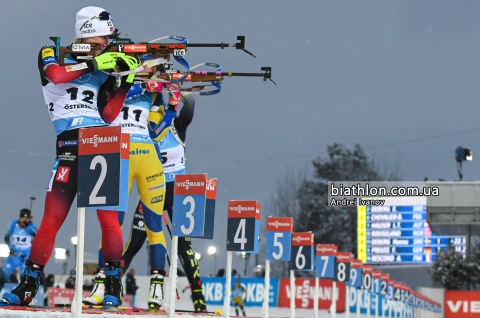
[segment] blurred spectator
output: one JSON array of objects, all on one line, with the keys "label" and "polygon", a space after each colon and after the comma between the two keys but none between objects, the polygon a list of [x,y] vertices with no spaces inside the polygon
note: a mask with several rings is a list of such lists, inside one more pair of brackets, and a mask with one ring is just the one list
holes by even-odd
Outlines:
[{"label": "blurred spectator", "polygon": [[91,280],[87,279],[84,280],[83,290],[88,291],[92,291],[93,289],[93,285]]},{"label": "blurred spectator", "polygon": [[50,287],[54,287],[55,277],[53,274],[50,274],[45,278],[44,283],[44,306],[48,306],[48,294],[49,296],[48,288]]},{"label": "blurred spectator", "polygon": [[45,290],[49,289],[47,288],[50,287],[54,287],[55,280],[55,276],[53,274],[49,274],[46,278],[44,284]]},{"label": "blurred spectator", "polygon": [[19,282],[17,277],[18,273],[18,270],[14,270],[12,274],[7,281],[9,283],[16,283],[18,284]]},{"label": "blurred spectator", "polygon": [[75,289],[75,282],[76,272],[73,268],[70,273],[70,277],[68,277],[65,283],[65,288],[71,289]]},{"label": "blurred spectator", "polygon": [[136,306],[135,305],[135,299],[136,291],[138,288],[137,284],[136,286],[136,281],[134,276],[135,274],[135,270],[133,269],[132,268],[126,276],[126,294],[128,294],[132,295],[132,307]]},{"label": "blurred spectator", "polygon": [[40,278],[40,285],[44,285],[45,283],[45,277],[46,277],[44,272],[42,269],[42,274]]}]

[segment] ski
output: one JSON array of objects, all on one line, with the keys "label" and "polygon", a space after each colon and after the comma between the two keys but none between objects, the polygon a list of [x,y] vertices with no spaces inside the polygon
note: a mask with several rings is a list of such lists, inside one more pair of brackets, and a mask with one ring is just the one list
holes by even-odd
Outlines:
[{"label": "ski", "polygon": [[[165,310],[164,309],[160,309],[156,307],[154,308],[145,308],[129,307],[119,306],[118,309],[120,309],[124,310],[128,312],[165,312]],[[178,309],[174,311],[176,312],[183,313],[199,313],[212,314],[221,315],[221,310],[219,309],[216,311],[201,311],[201,312],[193,310],[182,310]],[[82,308],[85,309],[93,309],[97,310],[103,308],[103,306],[99,305],[83,305]],[[71,308],[71,304],[56,304],[55,307],[49,307],[52,308]]]},{"label": "ski", "polygon": [[[146,309],[146,308],[129,307],[121,306],[115,307],[109,306],[111,307],[100,305],[82,305],[82,309],[85,310],[85,309],[90,310],[103,310],[105,311],[107,307],[113,310],[107,310],[110,311],[117,311],[114,308],[119,310],[123,312],[140,312]],[[71,308],[71,304],[56,304],[54,308]]]},{"label": "ski", "polygon": [[174,311],[177,313],[184,313],[201,314],[211,314],[220,315],[222,314],[220,309],[214,312],[212,311],[203,311],[185,310],[180,310],[178,309]]}]

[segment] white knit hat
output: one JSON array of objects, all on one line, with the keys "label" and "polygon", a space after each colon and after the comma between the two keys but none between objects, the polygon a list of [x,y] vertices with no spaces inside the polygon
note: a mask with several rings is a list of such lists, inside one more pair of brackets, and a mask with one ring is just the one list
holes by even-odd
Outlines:
[{"label": "white knit hat", "polygon": [[75,32],[76,30],[76,38],[83,38],[99,36],[104,36],[112,34],[114,30],[113,21],[110,15],[110,20],[102,20],[98,17],[94,17],[100,13],[107,10],[97,7],[90,6],[84,8],[77,12],[76,17]]}]

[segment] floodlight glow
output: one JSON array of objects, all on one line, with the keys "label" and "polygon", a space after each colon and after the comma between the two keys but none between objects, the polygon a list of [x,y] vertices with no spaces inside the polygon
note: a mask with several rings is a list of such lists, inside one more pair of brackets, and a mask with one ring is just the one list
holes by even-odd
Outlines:
[{"label": "floodlight glow", "polygon": [[0,257],[8,257],[10,254],[10,250],[8,246],[9,245],[4,244],[0,244]]},{"label": "floodlight glow", "polygon": [[55,259],[62,260],[63,260],[67,259],[66,250],[65,248],[55,248]]},{"label": "floodlight glow", "polygon": [[216,247],[214,246],[209,246],[207,252],[209,255],[213,255],[216,254]]},{"label": "floodlight glow", "polygon": [[78,240],[77,236],[73,236],[71,239],[71,243],[74,245],[77,245],[78,241]]},{"label": "floodlight glow", "polygon": [[197,260],[197,261],[201,259],[202,255],[200,253],[196,252],[195,253],[195,257]]}]

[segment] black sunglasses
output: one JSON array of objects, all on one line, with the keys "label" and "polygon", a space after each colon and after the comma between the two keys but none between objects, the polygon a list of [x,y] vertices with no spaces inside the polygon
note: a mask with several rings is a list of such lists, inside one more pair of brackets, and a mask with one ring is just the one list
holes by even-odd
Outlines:
[{"label": "black sunglasses", "polygon": [[80,29],[81,31],[85,25],[92,20],[96,18],[98,18],[103,21],[112,20],[113,22],[113,16],[107,11],[103,11],[98,14],[94,16],[85,22]]}]

